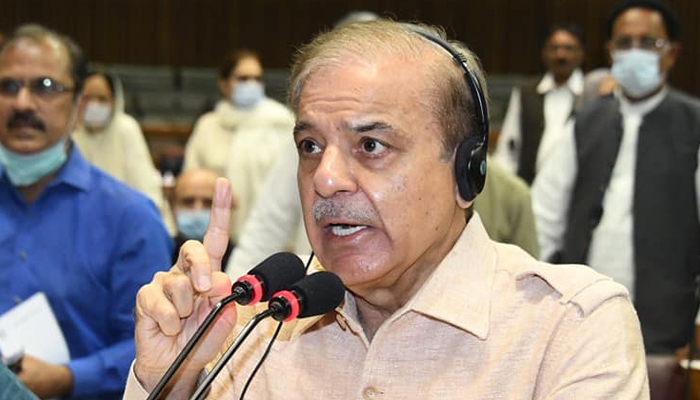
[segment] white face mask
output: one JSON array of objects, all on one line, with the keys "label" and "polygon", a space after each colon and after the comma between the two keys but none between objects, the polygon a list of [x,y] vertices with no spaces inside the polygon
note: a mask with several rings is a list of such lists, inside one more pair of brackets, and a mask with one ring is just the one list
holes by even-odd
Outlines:
[{"label": "white face mask", "polygon": [[653,51],[633,48],[628,50],[620,50],[616,51],[612,54],[613,64],[611,71],[615,79],[621,86],[625,94],[631,97],[638,98],[646,96],[661,86],[665,77],[660,73],[660,53]]},{"label": "white face mask", "polygon": [[110,121],[112,112],[110,104],[96,101],[89,101],[86,106],[83,118],[83,123],[89,128],[94,129],[105,128]]},{"label": "white face mask", "polygon": [[232,88],[231,101],[237,106],[244,109],[249,109],[255,107],[260,101],[264,99],[264,87],[262,83],[254,81],[237,82]]}]

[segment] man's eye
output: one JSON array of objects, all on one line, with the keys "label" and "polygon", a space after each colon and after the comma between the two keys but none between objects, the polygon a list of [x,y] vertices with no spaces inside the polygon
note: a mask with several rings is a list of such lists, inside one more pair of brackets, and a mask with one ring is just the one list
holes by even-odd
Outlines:
[{"label": "man's eye", "polygon": [[309,139],[304,139],[298,144],[298,148],[301,153],[306,154],[315,154],[320,152],[321,150],[317,143]]},{"label": "man's eye", "polygon": [[387,146],[375,139],[369,138],[363,138],[361,142],[362,151],[366,153],[373,154],[379,154],[383,152],[387,149]]}]

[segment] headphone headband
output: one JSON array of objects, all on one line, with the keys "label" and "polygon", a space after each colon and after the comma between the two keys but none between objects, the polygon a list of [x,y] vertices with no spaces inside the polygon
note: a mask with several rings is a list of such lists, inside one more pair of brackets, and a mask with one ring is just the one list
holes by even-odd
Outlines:
[{"label": "headphone headband", "polygon": [[488,148],[489,122],[487,104],[481,84],[477,76],[468,65],[467,58],[446,41],[427,32],[414,25],[408,24],[409,29],[417,34],[441,47],[451,55],[455,63],[463,72],[465,79],[471,93],[480,136],[480,143],[486,148]]},{"label": "headphone headband", "polygon": [[456,149],[454,167],[455,177],[460,195],[465,201],[472,201],[484,187],[486,178],[486,168],[489,139],[489,123],[486,98],[476,73],[469,68],[467,58],[446,41],[428,32],[416,25],[406,24],[408,29],[429,41],[439,46],[450,54],[454,62],[462,69],[465,80],[471,94],[475,116],[477,120],[478,136],[469,135],[459,143]]}]

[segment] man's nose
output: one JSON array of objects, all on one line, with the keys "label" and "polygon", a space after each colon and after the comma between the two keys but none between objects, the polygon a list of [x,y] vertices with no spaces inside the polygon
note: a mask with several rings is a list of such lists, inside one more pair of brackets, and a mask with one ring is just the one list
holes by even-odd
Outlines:
[{"label": "man's nose", "polygon": [[325,198],[329,198],[339,192],[354,192],[358,189],[351,166],[351,161],[348,156],[340,149],[334,146],[328,146],[325,150],[313,177],[315,189],[318,194]]},{"label": "man's nose", "polygon": [[36,101],[34,97],[27,86],[22,86],[18,92],[15,98],[15,108],[19,110],[36,110]]}]

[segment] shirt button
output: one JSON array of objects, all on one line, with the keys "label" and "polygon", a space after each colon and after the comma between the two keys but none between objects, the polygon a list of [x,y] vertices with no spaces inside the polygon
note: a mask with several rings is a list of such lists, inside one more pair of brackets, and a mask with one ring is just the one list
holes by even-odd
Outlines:
[{"label": "shirt button", "polygon": [[377,392],[377,390],[373,387],[368,387],[363,390],[363,395],[364,399],[368,400],[372,400],[376,398]]},{"label": "shirt button", "polygon": [[19,255],[20,260],[24,261],[25,259],[26,261],[27,256],[25,252],[20,252]]}]

